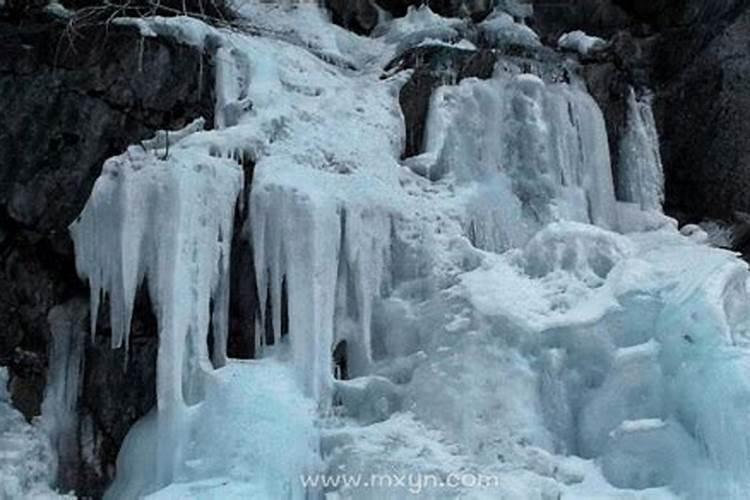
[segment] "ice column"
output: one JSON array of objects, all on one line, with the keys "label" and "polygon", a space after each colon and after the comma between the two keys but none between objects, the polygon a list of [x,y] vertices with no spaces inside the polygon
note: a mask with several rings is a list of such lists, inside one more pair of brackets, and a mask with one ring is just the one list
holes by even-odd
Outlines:
[{"label": "ice column", "polygon": [[650,97],[637,98],[632,86],[629,91],[627,111],[627,123],[625,133],[620,142],[620,158],[617,178],[618,190],[618,196],[624,201],[635,203],[645,210],[656,210],[661,211],[664,200],[664,177],[659,145],[659,140],[652,109]]},{"label": "ice column", "polygon": [[[157,316],[160,342],[157,363],[157,400],[159,424],[158,461],[159,484],[166,484],[173,479],[184,441],[180,436],[186,425],[188,405],[200,399],[203,373],[212,368],[207,344],[212,306],[214,315],[224,319],[228,302],[228,278],[234,209],[242,184],[242,170],[236,162],[227,158],[217,158],[198,148],[183,148],[174,144],[170,153],[164,149],[152,151],[133,146],[122,155],[107,161],[84,210],[71,228],[76,250],[76,263],[80,276],[88,281],[91,291],[91,330],[95,331],[100,300],[105,296],[109,297],[113,347],[127,344],[135,295],[141,283],[146,282]],[[212,333],[214,337],[214,360],[221,365],[225,358],[226,321],[215,321]]]}]

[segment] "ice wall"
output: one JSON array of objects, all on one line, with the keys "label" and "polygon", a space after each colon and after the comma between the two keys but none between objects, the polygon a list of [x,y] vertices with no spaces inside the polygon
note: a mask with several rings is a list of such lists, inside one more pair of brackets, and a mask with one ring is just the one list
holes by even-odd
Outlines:
[{"label": "ice wall", "polygon": [[[273,173],[267,178],[261,170],[251,193],[251,231],[260,293],[261,325],[271,325],[276,344],[281,341],[282,313],[285,309],[288,315],[292,362],[297,366],[299,379],[308,393],[318,400],[329,391],[333,372],[332,353],[336,343],[346,339],[350,371],[359,375],[367,373],[372,360],[371,345],[371,322],[373,302],[380,294],[384,281],[390,243],[391,222],[387,213],[331,198],[328,194],[280,185]],[[282,304],[282,286],[287,289],[288,305]],[[264,317],[269,309],[272,315],[271,322]]]},{"label": "ice wall", "polygon": [[539,78],[528,74],[510,75],[498,70],[497,76],[487,81],[468,79],[455,86],[440,87],[433,96],[426,130],[426,153],[409,161],[434,182],[452,175],[460,185],[475,185],[477,198],[469,207],[469,224],[476,235],[474,243],[482,248],[498,251],[523,244],[531,235],[545,224],[560,219],[592,223],[607,228],[617,228],[614,192],[606,130],[602,114],[590,95],[570,84],[546,84]]}]

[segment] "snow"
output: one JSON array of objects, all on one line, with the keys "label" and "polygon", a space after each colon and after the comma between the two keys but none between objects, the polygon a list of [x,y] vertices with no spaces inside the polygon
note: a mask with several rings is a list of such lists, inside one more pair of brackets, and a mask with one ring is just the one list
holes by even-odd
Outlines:
[{"label": "snow", "polygon": [[[461,43],[463,21],[444,19],[423,7],[382,25],[370,40],[332,26],[317,5],[249,1],[241,7],[251,34],[208,27],[194,20],[153,18],[137,21],[143,33],[216,49],[216,124],[207,132],[199,120],[180,131],[166,132],[106,162],[88,204],[72,228],[78,271],[91,287],[92,331],[104,296],[109,300],[114,346],[126,345],[135,294],[143,283],[155,306],[160,338],[156,408],[131,429],[118,458],[117,478],[108,498],[303,498],[325,494],[327,498],[404,499],[403,488],[318,487],[306,492],[298,479],[305,474],[482,474],[500,478],[497,488],[425,489],[426,498],[585,498],[660,499],[745,498],[750,489],[748,345],[747,268],[736,256],[680,234],[675,222],[661,214],[660,166],[649,102],[631,95],[628,129],[620,150],[625,172],[613,179],[605,123],[600,109],[575,76],[566,84],[516,64],[500,64],[490,80],[467,79],[435,90],[429,110],[424,153],[401,162],[405,133],[397,92],[410,73],[383,76],[384,63],[397,52],[435,38],[441,43]],[[229,256],[236,203],[250,207],[241,236],[252,244],[260,311],[257,360],[242,362],[225,359]],[[333,349],[345,340],[350,380],[334,380]],[[486,25],[529,33],[499,14]],[[252,189],[243,193],[243,165],[253,167]],[[73,386],[50,392],[66,407]],[[587,50],[597,44],[579,34],[570,38]],[[615,199],[615,180],[627,194],[624,200]],[[209,325],[215,342],[209,359]]]},{"label": "snow", "polygon": [[384,27],[377,30],[374,34],[381,37],[386,44],[395,46],[394,55],[399,55],[407,49],[421,44],[429,40],[434,40],[446,43],[458,43],[463,37],[462,33],[466,30],[465,21],[453,18],[446,18],[434,13],[427,5],[409,7],[406,16],[395,19]]},{"label": "snow", "polygon": [[577,52],[582,55],[588,55],[592,52],[600,50],[606,45],[606,41],[598,37],[587,35],[584,31],[577,30],[561,35],[558,41],[558,46],[562,49]]}]

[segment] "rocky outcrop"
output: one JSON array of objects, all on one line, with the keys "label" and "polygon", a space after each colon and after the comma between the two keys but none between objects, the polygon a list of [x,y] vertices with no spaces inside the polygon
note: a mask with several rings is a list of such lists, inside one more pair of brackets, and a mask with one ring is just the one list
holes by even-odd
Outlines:
[{"label": "rocky outcrop", "polygon": [[[616,31],[607,50],[583,61],[588,85],[604,112],[610,136],[613,164],[617,168],[618,142],[624,130],[627,95],[631,86],[638,91],[652,89],[666,177],[666,211],[684,222],[695,222],[707,217],[733,220],[735,212],[750,212],[750,198],[747,194],[750,181],[750,147],[747,122],[741,117],[750,112],[750,87],[744,77],[750,70],[750,7],[747,3],[730,0],[711,2],[695,0],[678,4],[671,2],[617,1],[627,19],[610,27]],[[601,33],[582,18],[562,27],[563,32],[581,28]]]},{"label": "rocky outcrop", "polygon": [[[81,210],[105,159],[123,151],[127,146],[152,136],[155,130],[180,128],[199,116],[213,120],[213,81],[211,60],[194,49],[162,39],[144,39],[133,30],[115,26],[91,26],[72,31],[39,13],[30,16],[0,19],[0,149],[0,319],[5,327],[0,339],[0,364],[10,367],[10,388],[15,404],[30,418],[39,414],[45,382],[50,341],[49,310],[76,297],[87,298],[88,290],[76,275],[72,247],[67,228]],[[133,339],[127,363],[124,352],[110,350],[106,317],[100,318],[101,328],[95,341],[87,345],[80,401],[79,442],[86,451],[77,460],[67,459],[60,465],[61,488],[75,489],[80,496],[99,497],[111,479],[117,450],[131,424],[154,406],[156,330],[147,300],[141,297],[134,323]]]},{"label": "rocky outcrop", "polygon": [[750,82],[747,77],[750,73],[750,6],[688,61],[679,73],[658,87],[656,111],[667,180],[667,196],[668,210],[690,222],[707,216],[731,220],[736,212],[750,212],[750,122],[746,119],[750,114]]},{"label": "rocky outcrop", "polygon": [[331,14],[333,22],[354,32],[360,34],[370,34],[377,24],[379,18],[378,11],[374,4],[369,0],[326,0],[326,6]]},{"label": "rocky outcrop", "polygon": [[403,17],[407,12],[409,7],[427,5],[435,12],[446,17],[466,17],[478,22],[485,18],[492,11],[493,1],[489,0],[325,0],[325,4],[331,15],[333,22],[359,34],[368,34],[372,32],[379,20],[379,10],[393,17]]}]

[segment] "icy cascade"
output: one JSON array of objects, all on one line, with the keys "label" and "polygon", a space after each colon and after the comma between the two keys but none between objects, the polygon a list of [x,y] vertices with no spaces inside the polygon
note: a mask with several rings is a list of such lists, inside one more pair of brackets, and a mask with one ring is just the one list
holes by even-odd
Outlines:
[{"label": "icy cascade", "polygon": [[636,203],[644,210],[652,210],[661,211],[664,200],[664,177],[657,130],[649,96],[638,97],[631,86],[628,99],[626,132],[620,143],[620,159],[617,175],[617,195],[623,201]]},{"label": "icy cascade", "polygon": [[[84,359],[84,343],[86,339],[86,318],[88,306],[82,299],[73,301],[54,307],[48,316],[52,338],[52,346],[49,354],[50,362],[48,377],[42,409],[42,425],[49,436],[60,463],[77,460],[78,454],[78,403],[81,387]],[[71,484],[74,478],[67,478]]]},{"label": "icy cascade", "polygon": [[452,174],[460,185],[495,186],[481,189],[469,215],[474,243],[482,248],[498,251],[521,245],[537,230],[547,223],[559,219],[593,223],[606,228],[617,228],[617,218],[605,124],[600,110],[589,94],[569,84],[546,84],[539,78],[529,75],[509,76],[500,71],[489,81],[468,79],[455,86],[440,87],[434,94],[427,125],[426,153],[409,161],[416,169],[435,181]]},{"label": "icy cascade", "polygon": [[[346,340],[350,346],[351,372],[367,372],[371,360],[370,323],[372,304],[384,283],[392,216],[382,201],[398,182],[397,156],[402,128],[393,89],[386,85],[369,89],[370,80],[345,86],[337,58],[322,57],[322,51],[278,41],[270,31],[267,38],[219,32],[190,19],[153,19],[134,22],[146,36],[173,36],[205,47],[207,38],[218,44],[216,129],[204,133],[196,123],[182,131],[165,133],[107,162],[82,217],[73,227],[80,273],[90,281],[94,310],[100,293],[109,294],[114,344],[126,343],[136,288],[145,281],[158,315],[160,342],[157,370],[157,412],[139,422],[130,433],[118,459],[118,477],[108,493],[109,498],[129,498],[155,492],[175,481],[198,483],[225,474],[238,484],[245,482],[257,498],[303,497],[297,475],[316,467],[312,407],[330,405],[333,342]],[[223,365],[226,324],[226,291],[233,209],[243,179],[234,159],[253,166],[253,188],[240,199],[250,207],[245,236],[253,242],[262,315],[259,326],[270,328],[257,337],[265,360],[256,366],[232,363],[220,370],[211,370],[206,343],[211,306],[213,310],[214,365]],[[237,397],[237,384],[251,384],[255,389],[234,403],[237,424],[258,427],[242,439],[214,430],[222,426],[214,412]],[[271,18],[286,22],[299,10],[249,3],[247,9],[269,10]],[[245,451],[223,457],[207,450],[218,443],[233,448],[240,442]],[[272,456],[281,435],[298,436],[281,457]],[[329,132],[337,127],[349,128],[347,136]]]},{"label": "icy cascade", "polygon": [[80,275],[88,281],[91,291],[91,330],[95,332],[100,300],[108,296],[113,347],[127,346],[135,295],[144,280],[155,306],[160,340],[157,368],[157,392],[159,423],[157,468],[159,472],[159,484],[169,484],[181,461],[188,406],[202,399],[202,376],[212,368],[207,342],[212,318],[213,360],[218,366],[225,363],[228,298],[229,255],[235,204],[242,185],[242,172],[235,160],[215,157],[196,149],[182,150],[178,143],[154,150],[131,146],[125,154],[107,161],[82,214],[70,228],[76,248],[76,263]]},{"label": "icy cascade", "polygon": [[284,43],[235,37],[219,51],[217,75],[217,113],[220,132],[211,139],[225,148],[247,150],[254,161],[253,185],[246,198],[250,214],[244,234],[252,243],[260,311],[257,341],[264,355],[285,350],[263,348],[289,342],[289,360],[305,393],[324,406],[328,405],[333,373],[331,353],[338,342],[347,341],[349,364],[352,374],[367,374],[372,359],[370,335],[373,303],[386,285],[392,218],[398,203],[387,199],[399,182],[395,157],[402,144],[401,117],[395,113],[395,85],[370,86],[370,75],[348,79],[339,68],[303,50]]}]

